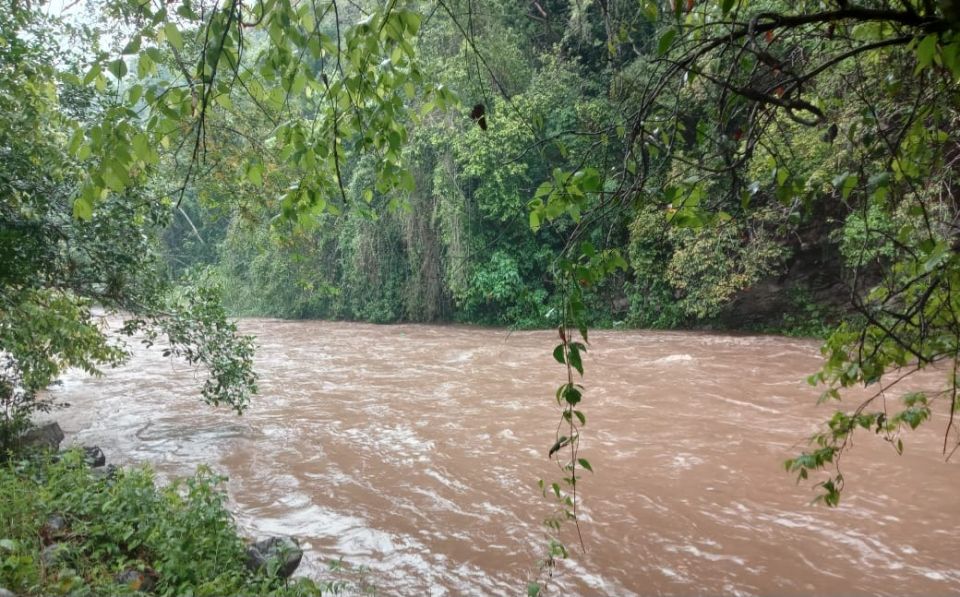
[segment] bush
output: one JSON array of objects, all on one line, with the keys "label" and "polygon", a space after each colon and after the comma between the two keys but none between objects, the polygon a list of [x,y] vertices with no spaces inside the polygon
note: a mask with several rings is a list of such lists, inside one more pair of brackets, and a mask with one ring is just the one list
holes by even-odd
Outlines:
[{"label": "bush", "polygon": [[[287,581],[264,574],[253,574],[245,567],[245,546],[225,505],[226,496],[221,487],[223,479],[202,466],[193,477],[158,488],[149,468],[117,469],[110,477],[92,475],[79,451],[62,453],[58,458],[11,458],[0,470],[0,585],[22,595],[121,595],[135,593],[137,582],[123,585],[116,577],[125,571],[140,571],[149,582],[138,588],[160,595],[228,595],[233,594],[314,595],[344,587],[342,583],[319,583],[303,578]],[[52,523],[59,516],[60,524]]]}]

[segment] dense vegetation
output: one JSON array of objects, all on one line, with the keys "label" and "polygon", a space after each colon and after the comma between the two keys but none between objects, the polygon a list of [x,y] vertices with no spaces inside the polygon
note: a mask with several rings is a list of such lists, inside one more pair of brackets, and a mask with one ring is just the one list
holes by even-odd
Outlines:
[{"label": "dense vegetation", "polygon": [[154,200],[152,187],[143,175],[118,174],[127,184],[97,203],[84,219],[79,219],[73,197],[83,177],[84,160],[70,155],[87,127],[115,111],[95,89],[85,89],[77,77],[64,79],[84,58],[60,48],[69,36],[90,41],[84,31],[61,26],[13,2],[12,9],[0,11],[0,153],[3,165],[0,169],[0,321],[0,447],[7,447],[26,426],[32,412],[51,407],[38,393],[55,381],[63,369],[75,366],[95,375],[101,366],[119,363],[127,354],[123,346],[110,341],[91,308],[129,313],[122,332],[129,336],[141,331],[146,343],[164,337],[166,350],[206,369],[211,373],[202,390],[204,399],[213,404],[225,403],[241,411],[255,388],[252,367],[252,340],[237,336],[235,326],[227,320],[214,289],[183,281],[174,288],[160,256],[158,237],[171,218],[170,204]]},{"label": "dense vegetation", "polygon": [[[833,416],[808,450],[785,464],[801,478],[830,468],[820,485],[825,503],[837,504],[844,478],[835,464],[856,429],[871,429],[902,451],[901,431],[926,421],[939,400],[950,415],[942,451],[955,449],[960,326],[956,185],[960,15],[952,1],[898,0],[660,2],[539,0],[477,4],[470,0],[143,2],[94,3],[81,23],[47,18],[39,7],[10,1],[0,15],[0,241],[5,257],[0,264],[0,400],[5,410],[0,441],[8,442],[43,403],[38,394],[68,365],[94,371],[125,357],[96,324],[91,306],[129,314],[126,330],[210,370],[204,398],[242,410],[254,387],[250,340],[237,335],[217,297],[232,313],[395,321],[457,321],[520,326],[559,325],[560,343],[553,353],[567,371],[557,393],[564,428],[549,453],[563,456],[563,483],[543,485],[561,502],[561,518],[575,518],[578,471],[592,466],[576,456],[586,390],[577,383],[590,325],[670,327],[711,324],[818,332],[838,320],[825,345],[826,366],[810,380],[825,385],[824,399],[839,399],[847,386],[874,386],[875,396]],[[942,392],[906,395],[897,410],[874,403],[904,377],[942,361],[947,375]]]},{"label": "dense vegetation", "polygon": [[[223,117],[243,135],[209,121],[210,144],[232,145],[229,168],[248,175],[240,186],[218,177],[197,181],[198,191],[183,200],[189,218],[178,218],[166,237],[169,254],[179,273],[206,264],[223,280],[227,304],[235,314],[393,321],[452,321],[531,327],[554,325],[562,293],[555,274],[556,260],[573,236],[596,247],[617,248],[630,264],[589,289],[586,313],[591,324],[675,327],[714,321],[739,292],[766,278],[786,274],[798,249],[797,229],[811,223],[785,207],[761,209],[743,221],[724,226],[719,238],[712,229],[672,227],[654,203],[636,209],[613,195],[615,187],[601,176],[624,151],[624,106],[633,100],[626,89],[642,85],[647,75],[636,72],[640,62],[611,57],[599,22],[599,4],[578,15],[574,5],[560,2],[541,7],[550,17],[536,18],[534,5],[490,3],[473,15],[469,4],[434,13],[418,34],[416,66],[423,80],[441,82],[465,107],[437,114],[435,96],[404,86],[406,140],[395,158],[407,171],[402,192],[382,192],[375,184],[377,153],[350,152],[339,164],[343,190],[310,205],[311,214],[298,213],[299,228],[274,221],[278,209],[262,197],[283,195],[321,148],[293,150],[294,168],[275,162],[283,158],[257,148],[281,121],[302,136],[294,123],[309,122],[315,105],[308,97],[286,98],[278,110],[260,110],[242,90],[233,91]],[[593,193],[578,217],[559,220],[554,208],[536,217],[536,233],[530,233],[531,206],[542,202],[535,193],[543,182],[588,163]],[[794,275],[783,300],[792,305],[816,305],[815,289],[828,301],[839,299],[828,287],[841,279],[826,276]],[[804,322],[778,320],[782,310],[772,306],[752,319],[727,323],[788,329]],[[483,107],[485,129],[465,114],[475,102]],[[814,250],[821,250],[840,223],[822,228]],[[622,54],[639,42],[624,40]]]},{"label": "dense vegetation", "polygon": [[94,475],[79,451],[72,451],[53,462],[48,455],[12,461],[0,466],[0,491],[4,515],[0,520],[0,585],[21,595],[128,595],[148,593],[162,595],[316,595],[365,590],[360,576],[348,571],[334,571],[330,580],[317,582],[304,578],[286,581],[267,569],[254,573],[246,567],[246,548],[227,509],[219,477],[201,468],[194,477],[158,487],[149,469],[114,470],[108,475]]}]

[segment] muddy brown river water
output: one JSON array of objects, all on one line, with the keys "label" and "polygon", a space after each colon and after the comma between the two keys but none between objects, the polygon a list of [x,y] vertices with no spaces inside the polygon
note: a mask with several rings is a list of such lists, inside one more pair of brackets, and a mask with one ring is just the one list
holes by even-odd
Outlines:
[{"label": "muddy brown river water", "polygon": [[[114,463],[151,463],[161,476],[188,475],[203,462],[229,477],[228,488],[239,525],[250,535],[292,534],[309,545],[302,572],[320,574],[329,557],[370,567],[369,578],[383,595],[520,595],[536,573],[546,540],[542,522],[553,506],[538,493],[537,478],[558,479],[561,473],[546,458],[559,414],[552,395],[565,374],[551,356],[556,332],[517,332],[459,327],[244,320],[242,329],[257,336],[261,394],[242,418],[203,406],[197,398],[198,377],[193,371],[136,346],[132,362],[98,380],[70,373],[55,395],[73,406],[55,415],[74,443],[99,444]],[[586,362],[583,451],[597,471],[582,480],[581,524],[587,551],[559,564],[551,588],[575,595],[854,595],[960,595],[960,469],[941,455],[944,416],[906,437],[903,456],[871,433],[859,433],[854,449],[842,458],[848,486],[839,509],[812,506],[812,484],[796,485],[781,464],[830,413],[830,406],[816,407],[817,390],[802,381],[820,362],[817,342],[779,337],[621,331],[593,333]],[[572,548],[576,538],[568,527],[564,538]]]}]

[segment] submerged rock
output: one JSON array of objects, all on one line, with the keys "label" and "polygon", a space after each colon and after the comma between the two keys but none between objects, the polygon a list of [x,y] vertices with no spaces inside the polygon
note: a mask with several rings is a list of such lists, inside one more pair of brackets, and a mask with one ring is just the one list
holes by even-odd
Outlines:
[{"label": "submerged rock", "polygon": [[247,567],[252,571],[256,572],[265,569],[270,572],[272,566],[276,566],[276,575],[282,578],[289,578],[297,568],[302,560],[303,552],[297,540],[291,537],[271,537],[255,542],[247,548]]},{"label": "submerged rock", "polygon": [[105,456],[102,450],[97,446],[83,446],[82,449],[84,453],[84,460],[90,468],[95,468],[104,466],[106,462]]},{"label": "submerged rock", "polygon": [[58,423],[51,422],[32,429],[23,434],[19,438],[19,442],[22,448],[47,450],[55,452],[59,450],[60,443],[65,437],[63,432]]}]

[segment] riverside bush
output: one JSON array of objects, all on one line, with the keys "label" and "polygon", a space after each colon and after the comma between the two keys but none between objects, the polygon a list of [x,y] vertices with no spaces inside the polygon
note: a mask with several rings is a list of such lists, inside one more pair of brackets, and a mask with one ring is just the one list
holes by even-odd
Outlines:
[{"label": "riverside bush", "polygon": [[[269,573],[251,573],[245,566],[245,546],[226,507],[222,484],[225,479],[200,466],[193,477],[158,486],[150,468],[117,469],[111,475],[95,476],[84,462],[82,453],[71,450],[54,459],[47,457],[12,458],[0,468],[0,585],[20,595],[126,595],[147,592],[159,595],[318,595],[352,588],[344,580],[320,583],[303,577],[286,581]],[[139,581],[120,583],[117,577],[127,571],[139,571]]]}]

